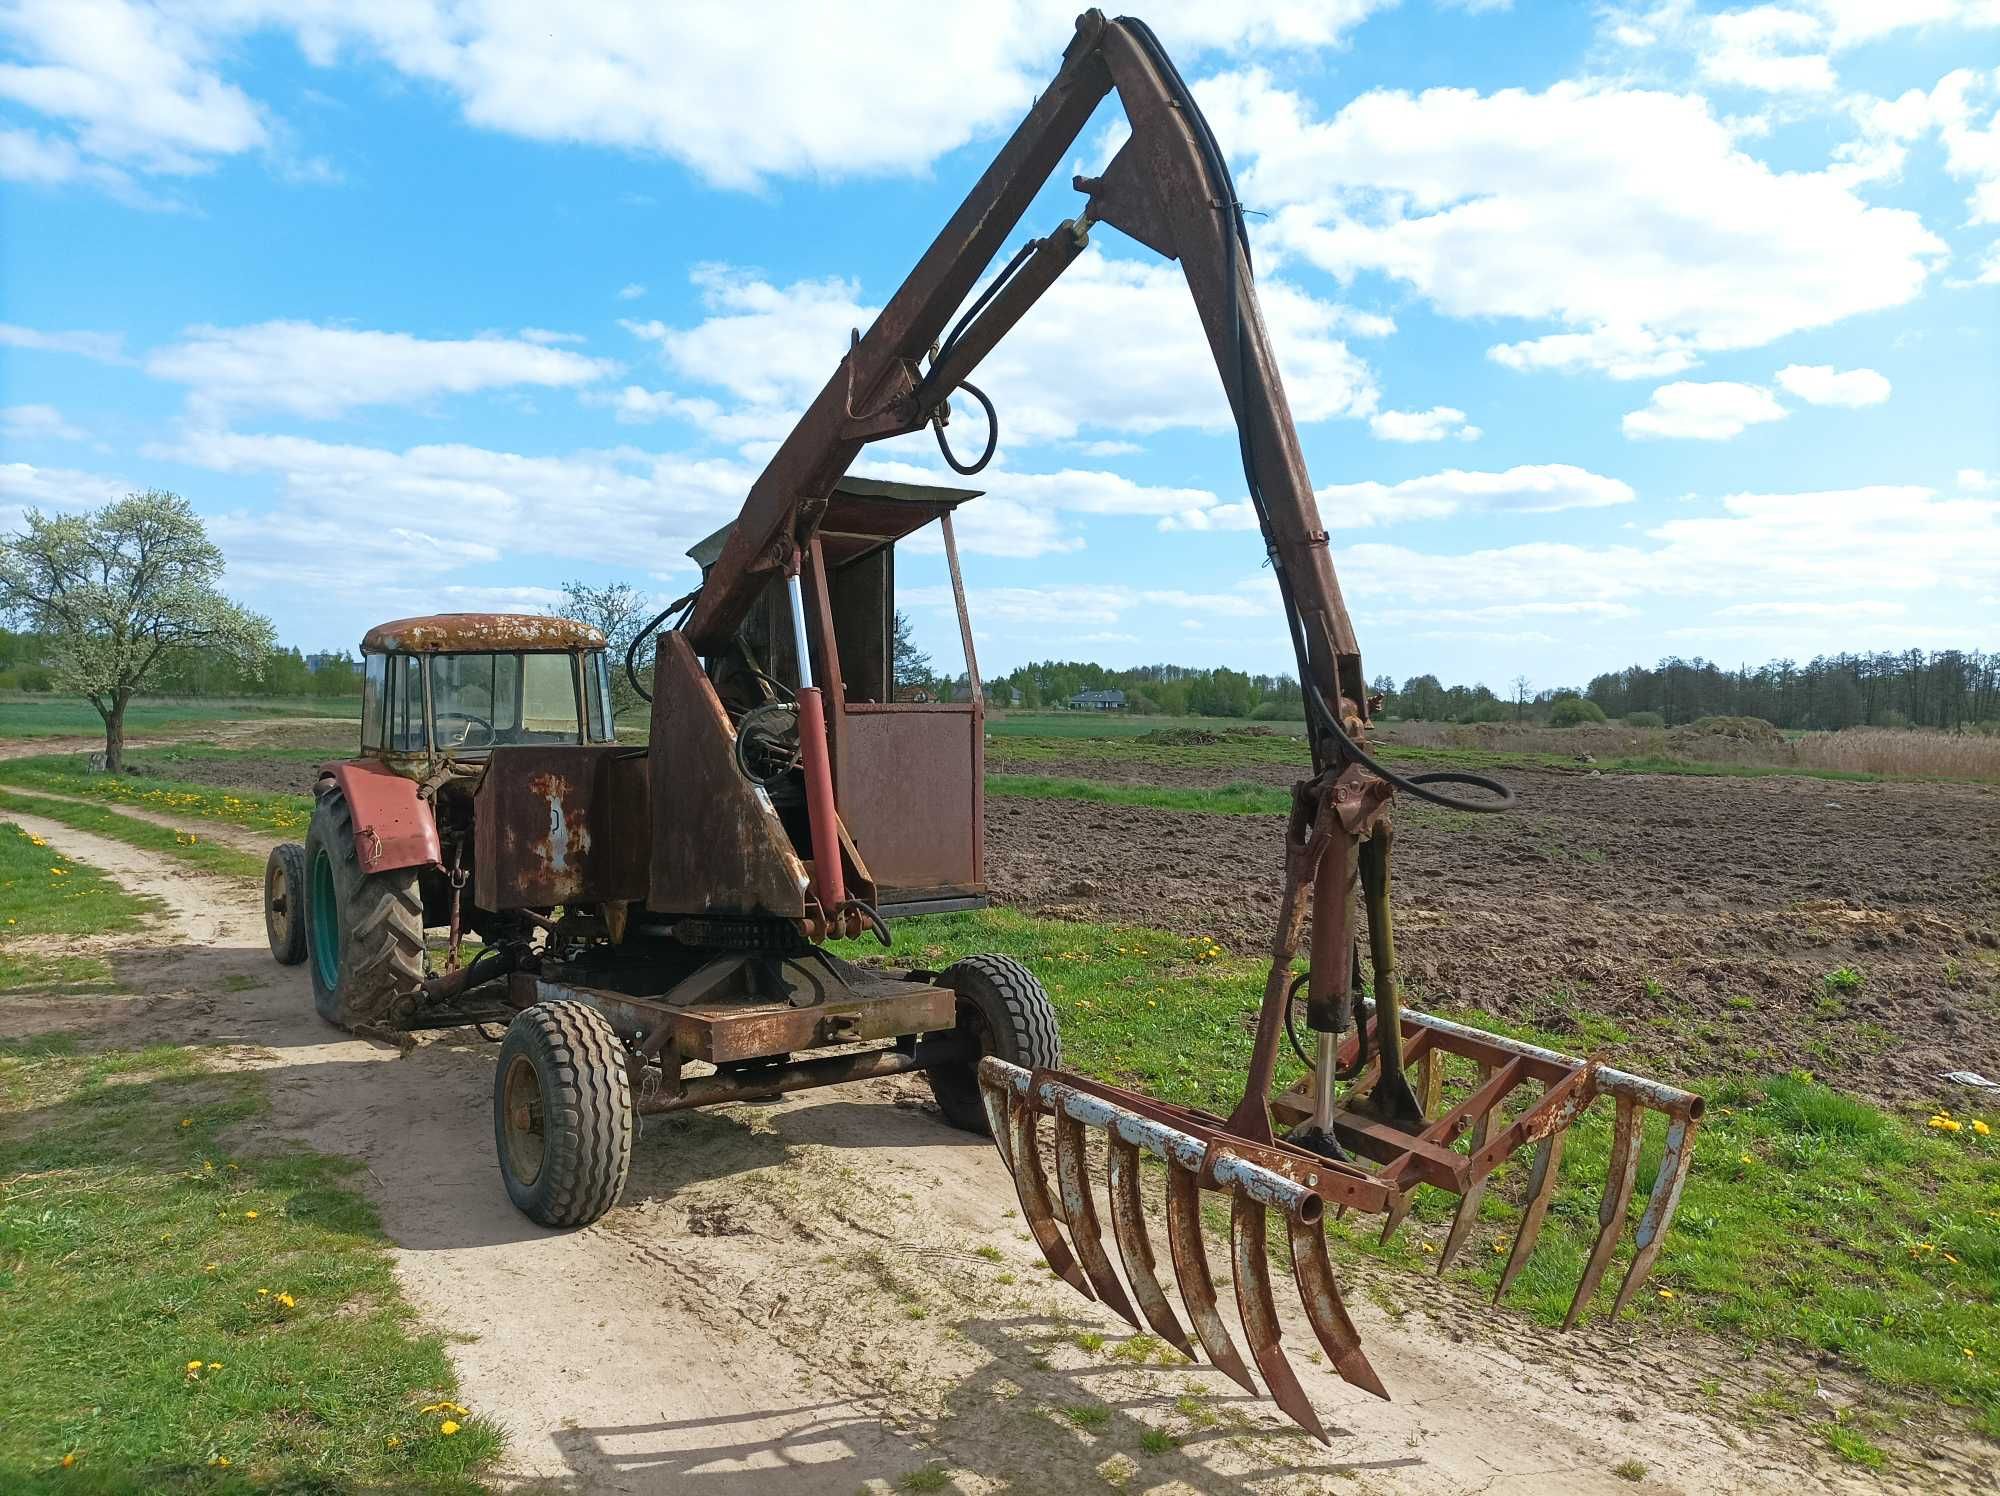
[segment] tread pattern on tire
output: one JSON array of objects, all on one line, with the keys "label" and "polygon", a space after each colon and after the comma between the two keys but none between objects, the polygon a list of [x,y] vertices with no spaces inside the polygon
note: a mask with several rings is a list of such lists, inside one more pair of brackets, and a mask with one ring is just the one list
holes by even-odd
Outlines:
[{"label": "tread pattern on tire", "polygon": [[312,971],[316,1000],[321,1016],[345,1028],[381,1020],[398,994],[414,993],[424,980],[424,938],[423,909],[416,868],[399,869],[368,875],[359,870],[352,813],[345,796],[336,788],[330,788],[319,798],[308,835],[307,862],[309,870],[315,842],[323,842],[330,850],[342,923],[342,959],[339,988],[330,993],[321,989],[316,962]]},{"label": "tread pattern on tire", "polygon": [[[1060,1039],[1055,1012],[1040,981],[1017,959],[994,952],[964,957],[947,968],[937,980],[984,1014],[993,1043],[988,1052],[1027,1069],[1061,1067]],[[947,1121],[965,1130],[984,1134],[990,1129],[978,1092],[975,1063],[926,1072],[934,1095]]]},{"label": "tread pattern on tire", "polygon": [[[523,1185],[507,1172],[508,1191],[518,1207],[541,1224],[554,1227],[581,1226],[597,1220],[619,1200],[629,1173],[634,1129],[630,1080],[623,1047],[608,1021],[594,1009],[576,1002],[543,1002],[520,1012],[511,1023],[496,1073],[496,1129],[504,1127],[504,1079],[513,1056],[526,1050],[544,1081],[543,1163],[534,1184]],[[505,1172],[504,1139],[499,1139]]]}]

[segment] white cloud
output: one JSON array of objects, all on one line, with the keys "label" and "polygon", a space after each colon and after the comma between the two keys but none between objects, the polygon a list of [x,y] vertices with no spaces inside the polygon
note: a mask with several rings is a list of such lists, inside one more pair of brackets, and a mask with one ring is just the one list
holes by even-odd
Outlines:
[{"label": "white cloud", "polygon": [[5,513],[10,521],[16,522],[23,508],[70,509],[93,507],[124,497],[133,486],[119,478],[71,469],[37,467],[21,462],[0,463],[0,513]]},{"label": "white cloud", "polygon": [[1480,427],[1468,425],[1464,411],[1449,407],[1437,406],[1425,411],[1382,411],[1370,417],[1371,432],[1380,439],[1404,443],[1419,443],[1439,441],[1449,436],[1468,441],[1477,440],[1482,434]]},{"label": "white cloud", "polygon": [[[1326,486],[1314,494],[1323,522],[1337,531],[1410,521],[1445,519],[1465,514],[1541,513],[1614,506],[1634,502],[1635,492],[1625,482],[1566,464],[1522,465],[1501,472],[1452,470],[1391,484],[1374,481]],[[1181,510],[1162,517],[1161,530],[1215,531],[1256,529],[1257,523],[1252,506],[1246,501]]]},{"label": "white cloud", "polygon": [[1655,389],[1647,407],[1626,414],[1621,425],[1626,437],[1647,437],[1727,440],[1741,434],[1748,426],[1783,419],[1788,413],[1767,388],[1725,381],[1705,382],[1678,381]]},{"label": "white cloud", "polygon": [[281,408],[306,417],[333,417],[360,406],[417,402],[439,394],[459,394],[519,385],[566,387],[588,384],[616,370],[615,364],[525,339],[485,336],[467,340],[427,340],[404,333],[347,329],[291,320],[231,328],[199,326],[189,329],[184,342],[155,351],[145,368],[153,376],[189,385],[198,401],[223,409]]},{"label": "white cloud", "polygon": [[0,433],[14,440],[50,440],[75,441],[84,439],[87,433],[68,422],[54,406],[30,403],[0,408]]},{"label": "white cloud", "polygon": [[1955,474],[1955,482],[1958,488],[1967,493],[1979,493],[2000,489],[2000,477],[1977,468],[1961,468]]},{"label": "white cloud", "polygon": [[[244,514],[231,559],[246,551],[280,566],[294,545],[277,536],[278,521],[356,536],[400,529],[438,531],[469,558],[524,550],[624,567],[641,558],[674,557],[736,513],[755,473],[738,463],[617,449],[532,457],[456,443],[418,445],[402,451],[299,437],[197,429],[176,443],[146,448],[145,455],[230,474],[275,475],[288,507],[277,513]],[[358,573],[349,590],[369,586],[369,574]],[[267,542],[253,543],[265,524],[275,527]],[[395,547],[387,547],[383,564],[395,571]],[[412,553],[405,567],[423,568],[426,558]]]},{"label": "white cloud", "polygon": [[1508,368],[1525,372],[1547,370],[1568,373],[1595,370],[1615,379],[1657,377],[1681,372],[1700,361],[1683,337],[1661,337],[1643,329],[1603,327],[1584,333],[1561,333],[1488,348],[1488,357]]},{"label": "white cloud", "polygon": [[[80,158],[147,171],[186,173],[269,143],[282,132],[267,108],[222,75],[260,30],[291,34],[311,65],[330,68],[348,54],[369,57],[454,99],[468,123],[533,140],[583,143],[668,156],[723,187],[755,187],[771,176],[913,173],[979,135],[1014,123],[1055,73],[1075,15],[1069,0],[1036,0],[1008,7],[941,7],[920,26],[881,26],[876,11],[783,0],[758,7],[753,25],[740,5],[714,0],[663,6],[644,0],[600,0],[550,27],[545,11],[517,4],[458,5],[447,0],[223,0],[205,4],[150,5],[131,0],[23,0],[1,22],[23,63],[0,69],[0,94],[67,126]],[[1205,51],[1250,46],[1305,48],[1335,45],[1383,0],[1281,1],[1229,6],[1167,0],[1150,17],[1183,65]]]},{"label": "white cloud", "polygon": [[[1930,91],[1912,88],[1893,100],[1858,94],[1846,102],[1862,134],[1839,150],[1857,173],[1873,169],[1879,176],[1892,177],[1900,170],[1910,144],[1935,131],[1944,152],[1944,168],[1953,177],[1969,184],[1967,203],[1970,224],[2000,224],[2000,67],[1986,72],[1961,67],[1945,75]],[[1979,279],[1995,278],[1992,261]]]},{"label": "white cloud", "polygon": [[1856,407],[1883,403],[1892,392],[1889,380],[1874,370],[1863,368],[1840,372],[1829,365],[1790,365],[1777,372],[1776,381],[1789,393],[1811,404]]},{"label": "white cloud", "polygon": [[1780,5],[1766,4],[1705,18],[1706,35],[1698,57],[1702,73],[1709,80],[1763,91],[1817,94],[1833,91],[1837,81],[1830,57],[1822,50],[1828,39],[1827,26],[1816,16]]},{"label": "white cloud", "polygon": [[[0,96],[69,128],[71,137],[42,140],[38,160],[40,181],[94,176],[101,184],[115,185],[125,168],[180,176],[209,169],[217,159],[263,147],[270,139],[262,108],[217,72],[217,40],[210,18],[184,8],[134,4],[121,0],[23,0],[0,14],[0,26],[19,60],[0,64]],[[18,143],[5,157],[17,172],[26,164],[33,180],[35,165]]]},{"label": "white cloud", "polygon": [[566,345],[581,345],[589,341],[584,335],[557,331],[535,327],[525,327],[519,330],[519,337],[525,341],[545,346]]},{"label": "white cloud", "polygon": [[647,291],[646,285],[634,282],[626,284],[618,291],[617,296],[619,300],[628,301],[639,299],[645,295]]},{"label": "white cloud", "polygon": [[[1082,255],[979,368],[974,379],[997,403],[1004,443],[1071,441],[1090,429],[1143,435],[1175,427],[1223,431],[1233,424],[1211,353],[1181,272],[1173,265],[1110,258],[1093,249]],[[675,391],[628,391],[617,401],[629,420],[681,416],[726,441],[780,438],[837,367],[854,328],[867,328],[880,308],[863,300],[857,282],[835,277],[779,285],[731,267],[707,264],[693,273],[709,315],[693,326],[627,321],[627,330],[656,345],[673,374],[734,397],[729,405]],[[1297,422],[1372,414],[1378,400],[1372,372],[1334,333],[1358,315],[1275,277],[1259,285],[1260,298]],[[964,418],[975,434],[956,443],[983,439],[983,416],[973,409]],[[961,397],[954,414],[972,407]]]},{"label": "white cloud", "polygon": [[1344,279],[1369,270],[1406,283],[1447,315],[1552,321],[1583,342],[1506,344],[1494,357],[1518,367],[1615,366],[1628,373],[1666,370],[1676,360],[1711,351],[1746,348],[1913,299],[1946,249],[1913,211],[1871,206],[1831,171],[1777,171],[1752,156],[1701,96],[1571,81],[1541,91],[1371,90],[1328,119],[1254,69],[1212,79],[1199,89],[1223,139],[1253,143],[1242,195],[1273,210],[1267,238]]},{"label": "white cloud", "polygon": [[12,324],[0,323],[0,345],[33,350],[67,353],[106,363],[128,363],[122,351],[122,335],[82,330],[49,332]]}]

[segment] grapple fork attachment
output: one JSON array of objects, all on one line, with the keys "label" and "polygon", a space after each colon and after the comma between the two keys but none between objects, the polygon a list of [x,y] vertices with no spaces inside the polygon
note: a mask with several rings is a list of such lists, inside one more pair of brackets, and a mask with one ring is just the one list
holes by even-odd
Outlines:
[{"label": "grapple fork attachment", "polygon": [[[1364,1352],[1333,1275],[1321,1229],[1326,1198],[1379,1210],[1387,1196],[1364,1172],[1311,1154],[1231,1136],[1220,1119],[1055,1071],[1028,1071],[990,1056],[979,1066],[982,1094],[997,1137],[1004,1135],[1022,1207],[1052,1269],[1089,1296],[1099,1298],[1138,1327],[1133,1298],[1151,1328],[1192,1357],[1193,1347],[1156,1276],[1154,1255],[1143,1217],[1141,1154],[1165,1164],[1166,1230],[1182,1303],[1208,1359],[1248,1391],[1260,1390],[1221,1313],[1202,1229],[1200,1200],[1205,1189],[1231,1198],[1231,1280],[1250,1355],[1272,1397],[1296,1422],[1325,1442],[1327,1433],[1284,1353],[1268,1253],[1269,1213],[1284,1216],[1296,1280],[1309,1324],[1339,1376],[1378,1397],[1387,1395]],[[1105,1140],[1111,1221],[1131,1291],[1129,1298],[1105,1254],[1087,1160],[1093,1134]],[[1038,1138],[1040,1118],[1051,1118],[1066,1241],[1043,1172]]]}]

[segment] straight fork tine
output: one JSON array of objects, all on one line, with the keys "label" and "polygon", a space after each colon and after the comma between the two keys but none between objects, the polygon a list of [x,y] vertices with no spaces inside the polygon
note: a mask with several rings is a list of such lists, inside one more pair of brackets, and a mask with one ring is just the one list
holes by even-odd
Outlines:
[{"label": "straight fork tine", "polygon": [[1239,1193],[1232,1196],[1231,1230],[1237,1302],[1254,1357],[1279,1407],[1323,1444],[1331,1441],[1283,1352],[1280,1329],[1271,1290],[1266,1239],[1266,1207]]},{"label": "straight fork tine", "polygon": [[1543,1140],[1538,1149],[1531,1173],[1523,1217],[1494,1297],[1497,1305],[1525,1265],[1534,1248],[1555,1191],[1566,1131],[1556,1131]]},{"label": "straight fork tine", "polygon": [[[1490,1172],[1472,1181],[1461,1198],[1461,1204],[1455,1215],[1444,1245],[1439,1253],[1436,1274],[1441,1278],[1464,1246],[1477,1219],[1491,1174]],[[1473,1128],[1468,1151],[1476,1154],[1485,1144],[1489,1136],[1491,1110],[1478,1116]],[[1484,1086],[1491,1072],[1491,1067],[1481,1064],[1478,1085]]]},{"label": "straight fork tine", "polygon": [[1168,1239],[1180,1290],[1198,1336],[1212,1363],[1254,1396],[1258,1392],[1221,1319],[1201,1233],[1199,1206],[1199,1177],[1177,1164],[1169,1164],[1167,1197]]},{"label": "straight fork tine", "polygon": [[1105,1253],[1087,1170],[1085,1134],[1082,1123],[1058,1108],[1054,1117],[1056,1171],[1065,1217],[1076,1252],[1099,1299],[1137,1329],[1143,1328]]},{"label": "straight fork tine", "polygon": [[1565,1318],[1563,1330],[1572,1328],[1589,1304],[1615,1251],[1636,1182],[1639,1123],[1637,1104],[1624,1096],[1619,1097],[1606,1188],[1599,1207],[1600,1230],[1574,1298]]},{"label": "straight fork tine", "polygon": [[1699,1123],[1692,1117],[1674,1117],[1669,1125],[1664,1155],[1636,1235],[1637,1250],[1611,1312],[1614,1318],[1622,1312],[1638,1288],[1642,1286],[1660,1254],[1691,1165],[1693,1136]]},{"label": "straight fork tine", "polygon": [[1036,1138],[1036,1112],[1026,1099],[1018,1098],[1012,1104],[1014,1176],[1023,1213],[1047,1263],[1056,1274],[1089,1299],[1097,1296],[1077,1265],[1056,1224]]},{"label": "straight fork tine", "polygon": [[1347,1312],[1331,1268],[1325,1236],[1321,1227],[1291,1220],[1290,1235],[1295,1275],[1310,1325],[1338,1374],[1347,1382],[1388,1401],[1389,1394],[1362,1351],[1359,1334]]},{"label": "straight fork tine", "polygon": [[1129,1285],[1151,1327],[1191,1360],[1195,1355],[1187,1334],[1175,1316],[1158,1281],[1151,1245],[1145,1226],[1140,1188],[1138,1148],[1115,1131],[1109,1136],[1107,1186],[1114,1234]]}]

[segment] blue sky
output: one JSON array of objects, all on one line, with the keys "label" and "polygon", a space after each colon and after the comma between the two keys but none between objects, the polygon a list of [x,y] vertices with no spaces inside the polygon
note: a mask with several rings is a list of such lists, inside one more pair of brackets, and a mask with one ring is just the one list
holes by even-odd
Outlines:
[{"label": "blue sky", "polygon": [[[626,580],[665,600],[692,581],[685,548],[731,515],[762,462],[1054,72],[1073,5],[939,7],[900,32],[875,7],[513,3],[23,0],[0,14],[0,520],[158,485],[187,495],[230,557],[229,588],[302,648],[352,646],[372,621],[430,608],[550,607],[563,579]],[[1145,11],[1201,97],[1250,208],[1262,297],[1369,671],[1551,686],[1670,653],[1736,662],[1853,648],[1994,646],[2000,583],[2000,6],[1992,0],[1795,0],[1745,7],[1341,1],[1220,6],[1174,1]],[[1101,226],[1091,248],[979,376],[1001,409],[1002,446],[959,530],[985,668],[1044,657],[1290,668],[1221,397],[1177,269]],[[913,556],[902,574],[922,641],[955,661],[937,557]],[[857,471],[949,482],[927,434],[869,448]],[[1097,171],[1121,138],[1114,99],[1073,148],[1073,168]],[[1064,170],[1022,222],[1018,244],[1078,210]]]}]

